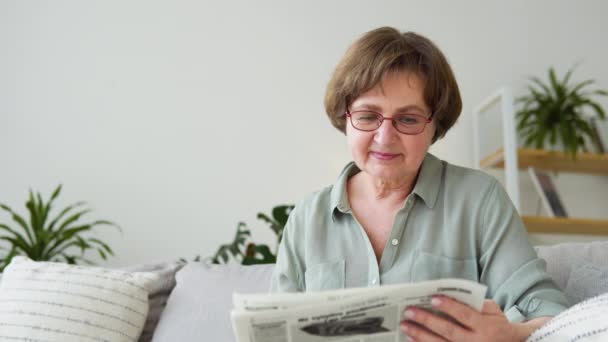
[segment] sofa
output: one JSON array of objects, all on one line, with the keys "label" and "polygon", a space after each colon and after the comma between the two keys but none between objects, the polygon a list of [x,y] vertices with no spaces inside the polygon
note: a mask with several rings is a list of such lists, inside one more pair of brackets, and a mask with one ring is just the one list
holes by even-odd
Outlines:
[{"label": "sofa", "polygon": [[[53,264],[51,273],[42,272],[49,263],[35,263],[22,260],[11,272],[9,281],[9,267],[0,283],[0,341],[19,340],[17,335],[28,329],[41,340],[50,341],[49,336],[70,333],[74,335],[58,339],[62,341],[83,341],[101,334],[92,332],[104,328],[112,338],[102,339],[106,341],[172,342],[177,341],[234,341],[230,320],[233,292],[248,293],[259,293],[268,291],[273,265],[214,265],[198,262],[187,263],[173,262],[134,266],[117,270],[97,269]],[[547,270],[556,282],[565,292],[572,304],[581,303],[567,311],[566,319],[551,321],[531,337],[531,341],[559,341],[563,340],[592,341],[608,340],[608,296],[602,294],[608,292],[608,241],[535,247],[539,256],[547,261]],[[93,293],[76,299],[78,303],[97,300],[92,311],[101,311],[104,306],[111,305],[127,306],[131,300],[135,309],[142,304],[142,296],[147,296],[148,314],[139,318],[135,315],[139,309],[127,310],[124,317],[106,317],[98,323],[82,318],[85,314],[103,315],[99,312],[74,314],[59,318],[53,311],[67,312],[76,309],[75,303],[64,307],[52,307],[44,310],[30,305],[39,305],[31,302],[43,302],[63,306],[71,288],[87,283]],[[39,321],[57,319],[66,320],[65,325],[89,325],[84,333],[74,333],[67,328],[46,328],[28,322]],[[122,322],[130,333],[108,328],[112,320]],[[109,290],[104,281],[122,282],[106,296],[98,294]],[[72,273],[87,274],[91,281],[69,280]],[[35,283],[24,284],[19,272],[30,272],[27,279],[35,279]],[[593,313],[591,318],[574,317],[570,311],[576,312]],[[128,297],[124,300],[113,302],[111,298],[117,294]],[[15,290],[22,286],[21,291],[40,291],[34,294],[28,293],[19,295]],[[118,311],[114,306],[108,310],[112,315]],[[577,338],[564,338],[566,333]],[[54,273],[60,277],[50,280]],[[28,340],[39,340],[27,335]],[[142,324],[133,324],[138,318]],[[52,300],[47,296],[60,296]],[[51,290],[58,280],[56,290]],[[605,322],[606,330],[599,322]],[[561,331],[563,337],[557,337]]]}]

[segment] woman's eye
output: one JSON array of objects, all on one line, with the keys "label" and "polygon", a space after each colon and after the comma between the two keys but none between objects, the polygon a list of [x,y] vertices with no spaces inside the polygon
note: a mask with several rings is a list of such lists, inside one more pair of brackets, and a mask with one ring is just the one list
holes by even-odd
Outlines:
[{"label": "woman's eye", "polygon": [[412,116],[404,116],[399,119],[399,123],[406,124],[410,125],[419,123],[421,121],[418,117]]},{"label": "woman's eye", "polygon": [[377,119],[377,115],[370,113],[359,113],[356,117],[357,120],[360,121],[376,121]]},{"label": "woman's eye", "polygon": [[367,121],[375,121],[376,119],[376,117],[374,116],[364,116],[360,118],[360,120]]}]

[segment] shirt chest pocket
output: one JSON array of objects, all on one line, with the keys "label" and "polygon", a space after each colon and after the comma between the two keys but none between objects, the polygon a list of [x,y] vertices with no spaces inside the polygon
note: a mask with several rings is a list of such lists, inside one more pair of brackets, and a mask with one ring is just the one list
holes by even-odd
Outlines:
[{"label": "shirt chest pocket", "polygon": [[315,264],[308,267],[305,272],[305,281],[306,291],[315,291],[335,289],[340,289],[344,288],[345,268],[345,261],[343,260],[325,263]]},{"label": "shirt chest pocket", "polygon": [[447,278],[455,278],[466,279],[479,282],[477,262],[476,258],[454,258],[433,254],[418,250],[415,256],[411,273],[412,281],[420,281]]}]

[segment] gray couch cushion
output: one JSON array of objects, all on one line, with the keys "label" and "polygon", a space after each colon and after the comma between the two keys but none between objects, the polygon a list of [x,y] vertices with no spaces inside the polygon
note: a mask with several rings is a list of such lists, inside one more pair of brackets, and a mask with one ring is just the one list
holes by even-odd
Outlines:
[{"label": "gray couch cushion", "polygon": [[549,246],[536,246],[535,248],[539,256],[547,261],[547,270],[559,287],[563,289],[571,303],[574,304],[591,297],[608,292],[608,241],[599,241],[601,242],[581,243],[568,243]]},{"label": "gray couch cushion", "polygon": [[130,272],[150,272],[158,275],[158,280],[152,283],[149,293],[149,312],[141,335],[138,342],[149,342],[151,341],[161,315],[166,305],[169,296],[176,284],[175,277],[176,273],[184,266],[183,262],[177,261],[175,262],[164,262],[131,266],[123,269]]},{"label": "gray couch cushion", "polygon": [[234,291],[242,293],[260,293],[269,291],[270,279],[274,265],[255,265],[251,266],[233,265],[211,265],[196,262],[188,264],[176,274],[177,284],[170,296],[153,338],[153,342],[196,341],[216,341],[227,342],[234,341],[230,316],[230,312],[232,308],[232,295]]},{"label": "gray couch cushion", "polygon": [[606,264],[601,265],[599,264],[589,263],[572,269],[571,274],[568,280],[565,290],[567,296],[571,303],[578,303],[586,299],[608,292],[608,265]]}]

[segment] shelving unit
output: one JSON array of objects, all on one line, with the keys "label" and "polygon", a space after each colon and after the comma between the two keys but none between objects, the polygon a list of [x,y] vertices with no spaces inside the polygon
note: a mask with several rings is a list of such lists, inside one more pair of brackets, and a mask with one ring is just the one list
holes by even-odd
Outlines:
[{"label": "shelving unit", "polygon": [[[474,148],[475,166],[481,169],[500,168],[505,170],[506,189],[516,208],[520,211],[519,169],[526,169],[530,167],[558,172],[567,172],[603,175],[608,175],[608,154],[586,153],[577,153],[576,160],[562,152],[517,148],[515,117],[512,94],[509,88],[500,89],[490,96],[475,109],[473,118],[474,130]],[[579,218],[559,218],[528,216],[522,217],[528,231],[532,233],[572,234],[595,235],[608,235],[608,220],[599,220]],[[488,109],[499,104],[503,127],[503,147],[486,156],[481,155],[480,119],[488,113]]]},{"label": "shelving unit", "polygon": [[608,235],[608,220],[597,220],[573,218],[556,218],[532,216],[523,216],[522,218],[527,230],[531,233],[573,234],[590,235]]},{"label": "shelving unit", "polygon": [[[577,152],[576,159],[571,159],[573,158],[563,152],[542,150],[524,149],[519,148],[517,152],[518,165],[520,169],[525,169],[532,167],[551,171],[581,173],[604,175],[608,175],[608,154],[586,153]],[[480,161],[481,168],[504,168],[504,150],[500,149]]]}]

